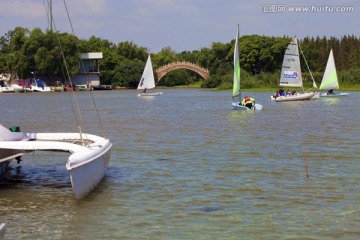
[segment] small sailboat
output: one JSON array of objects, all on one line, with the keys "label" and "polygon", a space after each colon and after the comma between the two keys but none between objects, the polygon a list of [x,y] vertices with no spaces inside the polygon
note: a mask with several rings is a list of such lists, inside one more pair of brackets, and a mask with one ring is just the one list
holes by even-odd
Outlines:
[{"label": "small sailboat", "polygon": [[236,110],[260,110],[262,109],[262,105],[256,103],[252,104],[250,108],[241,103],[241,98],[240,77],[240,71],[239,50],[239,25],[238,28],[235,42],[234,57],[234,67],[233,86],[233,90],[232,97],[233,101],[232,105],[235,111]]},{"label": "small sailboat", "polygon": [[322,91],[329,91],[326,93],[322,92],[319,97],[331,97],[348,96],[351,94],[347,93],[334,93],[333,90],[335,89],[339,89],[339,84],[336,69],[333,53],[332,49],[331,49],[322,81],[319,90]]},{"label": "small sailboat", "polygon": [[279,87],[301,87],[303,92],[297,92],[295,91],[291,94],[286,94],[285,91],[281,92],[270,97],[270,101],[282,102],[287,101],[297,101],[308,100],[315,96],[315,92],[304,92],[302,75],[301,72],[299,53],[298,46],[298,42],[296,37],[294,37],[288,46],[285,52],[282,66]]},{"label": "small sailboat", "polygon": [[143,92],[137,95],[140,96],[155,96],[162,95],[162,92],[147,92],[147,90],[156,88],[155,87],[155,80],[152,65],[151,58],[149,54],[147,61],[141,78],[137,88],[143,90]]}]

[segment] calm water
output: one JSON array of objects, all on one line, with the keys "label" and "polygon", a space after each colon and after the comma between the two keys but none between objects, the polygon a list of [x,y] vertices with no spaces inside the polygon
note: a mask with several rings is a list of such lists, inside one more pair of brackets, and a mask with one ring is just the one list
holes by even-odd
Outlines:
[{"label": "calm water", "polygon": [[[136,91],[116,91],[94,92],[94,97],[105,129],[99,128],[89,93],[79,93],[78,98],[84,118],[84,132],[107,135],[113,143],[111,164],[104,179],[96,190],[83,200],[74,200],[65,164],[68,155],[63,153],[39,152],[24,156],[20,166],[14,161],[11,169],[0,182],[0,222],[7,222],[6,239],[360,239],[360,147],[360,109],[357,105],[360,101],[360,92],[352,92],[350,97],[312,101],[283,103],[267,102],[271,93],[248,93],[265,107],[259,112],[232,111],[230,92],[200,90],[196,89],[165,89],[163,96],[144,98],[137,97]],[[0,99],[2,106],[0,122],[6,126],[19,125],[23,131],[48,132],[75,132],[77,127],[68,94],[64,93],[45,94],[1,94]],[[309,178],[307,180],[304,164],[305,153],[308,161]]]}]

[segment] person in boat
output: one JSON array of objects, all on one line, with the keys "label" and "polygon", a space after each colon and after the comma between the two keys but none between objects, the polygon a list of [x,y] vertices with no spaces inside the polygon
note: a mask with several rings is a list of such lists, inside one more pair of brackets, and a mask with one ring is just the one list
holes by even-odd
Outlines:
[{"label": "person in boat", "polygon": [[273,94],[273,98],[277,99],[275,98],[279,97],[279,91],[278,90]]},{"label": "person in boat", "polygon": [[253,98],[251,98],[247,96],[246,95],[242,101],[242,105],[250,109],[252,108],[252,107],[255,103],[255,99]]},{"label": "person in boat", "polygon": [[147,92],[147,88],[143,88],[145,89],[141,92],[143,93],[146,93]]},{"label": "person in boat", "polygon": [[285,96],[285,92],[281,87],[279,90],[279,96]]},{"label": "person in boat", "polygon": [[286,95],[284,94],[284,90],[280,88],[281,89],[277,90],[275,94],[273,94],[273,98],[277,98],[278,97]]},{"label": "person in boat", "polygon": [[327,95],[333,95],[334,93],[333,89],[329,89],[331,90],[328,90]]}]

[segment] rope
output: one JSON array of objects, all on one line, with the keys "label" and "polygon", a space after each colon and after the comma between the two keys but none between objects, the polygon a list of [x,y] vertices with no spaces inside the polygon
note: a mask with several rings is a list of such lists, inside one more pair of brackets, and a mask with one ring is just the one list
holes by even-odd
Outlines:
[{"label": "rope", "polygon": [[[101,119],[100,116],[95,100],[94,95],[92,91],[90,91],[92,99],[92,101],[94,105],[97,116],[102,133],[102,134],[105,138],[104,130],[104,127]],[[66,0],[63,0],[66,10],[69,22],[71,27],[72,33],[75,36],[74,28],[73,27],[69,13],[66,3]],[[81,58],[80,59],[81,65],[83,69],[85,69],[84,64]],[[85,73],[85,77],[87,83],[88,82],[87,73]],[[80,51],[77,45],[76,44],[77,51],[80,52]]]},{"label": "rope", "polygon": [[[83,123],[83,116],[80,109],[78,101],[75,94],[75,92],[73,89],[72,94],[73,101],[71,101],[72,109],[79,131],[82,142],[84,146],[84,142],[83,137],[81,126]],[[58,42],[62,58],[63,58],[64,66],[66,70],[66,74],[68,79],[71,86],[74,86],[70,75],[68,67],[60,40],[59,35],[55,33]],[[103,136],[105,137],[103,124],[101,120],[100,116],[92,91],[90,91],[91,93],[92,101],[94,105],[97,116]],[[65,0],[63,0],[66,11],[73,35],[75,36],[74,30],[69,13]],[[57,27],[56,29],[55,21],[53,17],[47,13],[47,11],[44,0],[43,1],[47,15],[48,18],[51,18],[52,24],[53,22],[55,32],[57,32]],[[81,58],[80,57],[80,61],[83,69],[85,69],[84,64]],[[79,54],[80,52],[79,48],[76,44],[76,48],[78,52]],[[87,75],[85,72],[85,78],[88,83]],[[49,8],[50,8],[49,4],[50,6],[49,0],[47,1],[48,7]],[[77,114],[79,116],[79,120],[77,116]],[[70,93],[69,96],[70,98]],[[75,102],[75,107],[74,105]]]},{"label": "rope", "polygon": [[304,54],[300,45],[300,41],[298,44],[298,45],[300,49],[302,55],[304,59],[305,63],[307,67],[313,82],[313,86],[316,86],[317,89],[317,86],[312,74],[312,73],[309,67]]},{"label": "rope", "polygon": [[[75,120],[78,126],[80,126],[82,122],[82,117],[77,100],[75,95],[73,95],[74,100],[76,104],[77,109],[80,117],[80,119],[78,119],[75,108],[73,102],[72,100],[71,102],[72,109],[73,115],[74,113]],[[66,70],[70,84],[72,85],[72,81],[70,77],[63,49],[58,34],[55,34],[60,50],[61,54],[61,56],[64,62],[64,66]],[[54,26],[55,32],[57,32],[57,30],[55,22],[53,18],[50,20],[52,21]],[[65,77],[66,77],[64,72],[62,66],[61,66],[64,76]],[[45,10],[47,11],[45,4],[44,2]],[[48,4],[50,3],[48,2],[47,2]],[[47,14],[48,16],[49,18],[49,15]],[[71,100],[71,98],[69,99]],[[70,95],[69,96],[70,98]]]}]

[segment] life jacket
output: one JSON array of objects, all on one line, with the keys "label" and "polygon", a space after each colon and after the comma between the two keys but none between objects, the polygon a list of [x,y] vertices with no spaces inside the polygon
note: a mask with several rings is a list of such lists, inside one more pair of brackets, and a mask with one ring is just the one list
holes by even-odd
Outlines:
[{"label": "life jacket", "polygon": [[254,99],[249,97],[245,97],[242,101],[242,105],[244,106],[248,103],[250,103],[254,102]]}]

